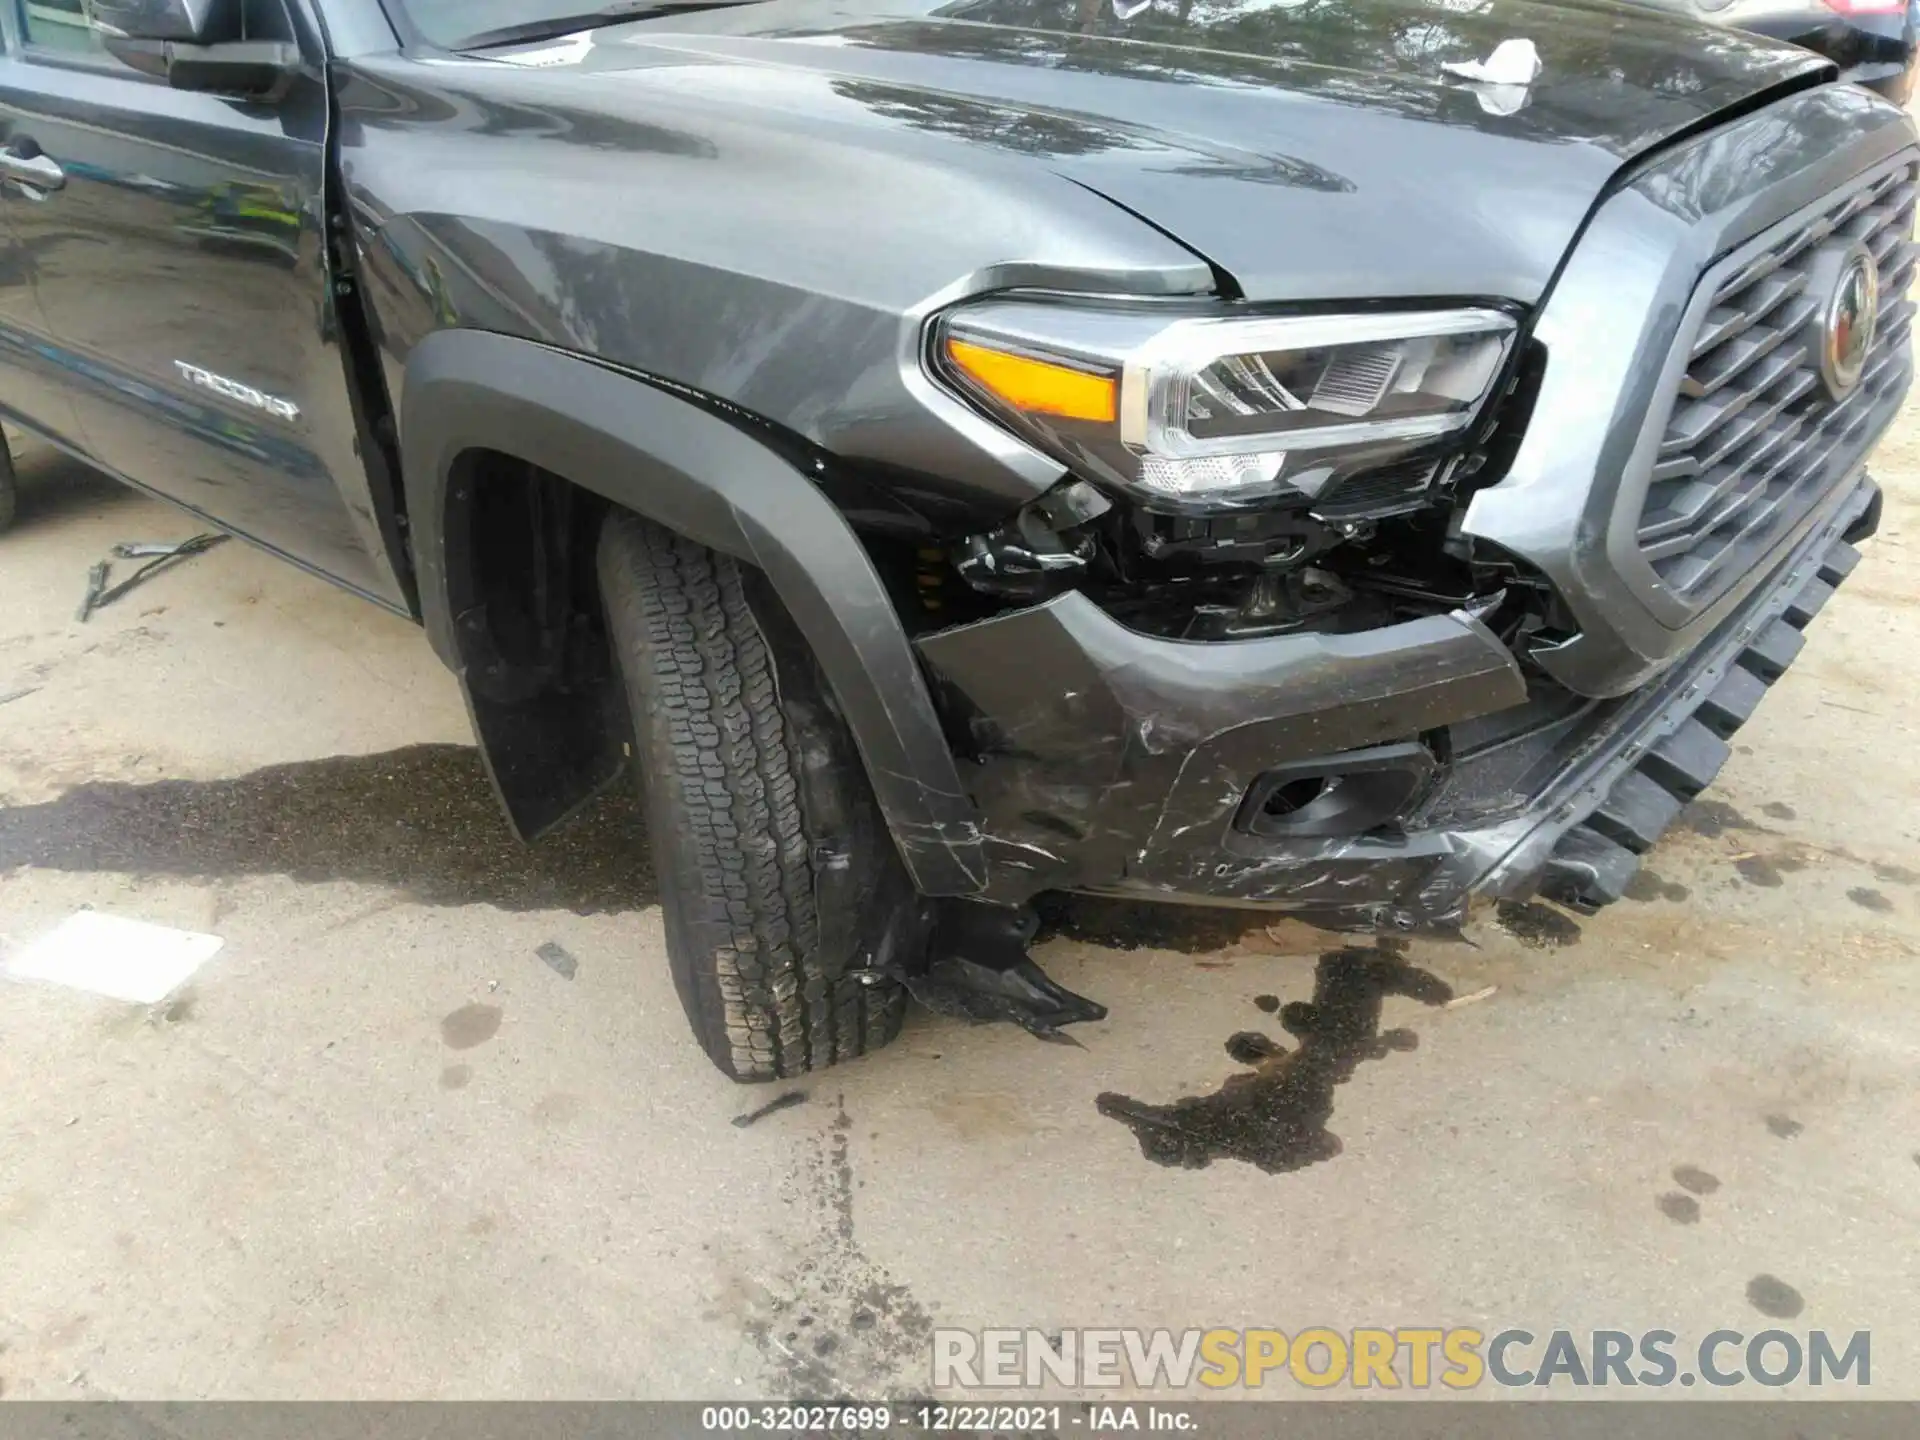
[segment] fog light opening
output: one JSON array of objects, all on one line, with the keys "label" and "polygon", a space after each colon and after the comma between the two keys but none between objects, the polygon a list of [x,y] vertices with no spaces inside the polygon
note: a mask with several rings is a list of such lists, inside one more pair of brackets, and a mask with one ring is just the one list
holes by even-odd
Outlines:
[{"label": "fog light opening", "polygon": [[1420,743],[1404,742],[1280,765],[1257,778],[1246,794],[1235,827],[1244,833],[1272,839],[1308,839],[1360,834],[1399,821],[1428,786],[1437,765],[1431,752]]},{"label": "fog light opening", "polygon": [[1282,819],[1310,807],[1333,787],[1333,779],[1323,776],[1311,776],[1291,780],[1277,787],[1267,798],[1262,808],[1263,815],[1272,819]]}]

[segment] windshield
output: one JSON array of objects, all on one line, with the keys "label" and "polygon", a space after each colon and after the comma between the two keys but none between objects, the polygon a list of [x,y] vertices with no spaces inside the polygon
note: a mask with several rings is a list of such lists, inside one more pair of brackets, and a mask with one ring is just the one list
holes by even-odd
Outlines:
[{"label": "windshield", "polygon": [[397,6],[426,40],[441,47],[455,48],[470,37],[502,29],[581,15],[608,4],[611,0],[398,0]]}]

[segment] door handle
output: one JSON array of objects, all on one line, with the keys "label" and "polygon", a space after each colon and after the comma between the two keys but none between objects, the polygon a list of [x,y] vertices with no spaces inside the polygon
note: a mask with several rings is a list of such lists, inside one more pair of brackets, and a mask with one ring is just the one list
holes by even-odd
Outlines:
[{"label": "door handle", "polygon": [[36,143],[23,138],[0,152],[0,181],[13,183],[32,198],[43,198],[46,193],[63,189],[66,182],[66,172],[57,162],[40,150]]}]

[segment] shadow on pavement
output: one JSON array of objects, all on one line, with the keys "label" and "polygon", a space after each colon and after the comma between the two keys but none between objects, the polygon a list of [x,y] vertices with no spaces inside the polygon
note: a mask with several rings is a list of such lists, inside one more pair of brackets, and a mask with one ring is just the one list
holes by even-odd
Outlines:
[{"label": "shadow on pavement", "polygon": [[527,847],[512,834],[487,780],[476,749],[454,745],[421,745],[370,756],[347,756],[268,767],[231,780],[85,784],[45,804],[0,808],[0,869],[26,865],[58,870],[199,876],[282,874],[303,882],[350,881],[393,886],[421,903],[450,906],[490,903],[506,910],[561,908],[583,913],[637,910],[657,900],[644,823],[630,785],[616,785],[561,831]]}]

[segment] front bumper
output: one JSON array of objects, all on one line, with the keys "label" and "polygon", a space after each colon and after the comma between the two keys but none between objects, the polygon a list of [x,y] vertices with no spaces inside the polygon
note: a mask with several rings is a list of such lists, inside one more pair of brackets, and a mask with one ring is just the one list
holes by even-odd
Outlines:
[{"label": "front bumper", "polygon": [[[1473,895],[1517,897],[1540,890],[1581,909],[1618,899],[1643,853],[1726,760],[1727,740],[1799,651],[1800,632],[1857,561],[1851,544],[1878,524],[1879,487],[1857,472],[1822,504],[1808,532],[1690,655],[1632,695],[1530,710],[1526,682],[1508,651],[1471,616],[1437,616],[1352,636],[1299,635],[1230,644],[1187,644],[1127,632],[1078,595],[921,638],[918,644],[977,760],[966,780],[981,813],[991,901],[1012,905],[1050,888],[1289,910],[1340,928],[1416,928],[1457,922]],[[1394,825],[1347,835],[1275,837],[1249,831],[1247,802],[1274,768],[1315,764],[1336,774],[1355,752],[1426,738],[1421,752],[1456,750],[1429,774]],[[1518,719],[1493,732],[1473,722],[1494,716]]]},{"label": "front bumper", "polygon": [[[1504,559],[1553,588],[1556,611],[1518,658],[1468,614],[1435,615],[1358,634],[1304,634],[1196,645],[1131,633],[1078,593],[916,640],[941,706],[978,824],[984,900],[1012,905],[1051,888],[1282,908],[1358,929],[1449,923],[1475,894],[1517,896],[1541,888],[1579,907],[1617,897],[1641,854],[1725,761],[1726,740],[1798,649],[1798,631],[1853,561],[1847,540],[1872,532],[1879,505],[1863,461],[1898,409],[1911,377],[1911,217],[1920,171],[1914,126],[1901,111],[1851,86],[1822,85],[1787,96],[1636,165],[1597,208],[1526,335],[1541,364],[1522,438],[1499,480],[1473,493],[1458,527],[1480,561]],[[1806,403],[1819,357],[1804,336],[1829,249],[1846,244],[1870,254],[1889,297],[1860,381],[1821,404]]]}]

